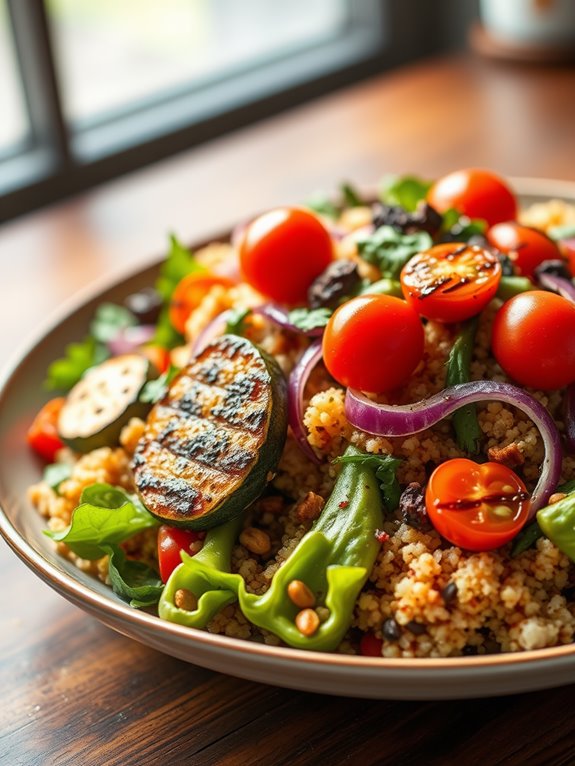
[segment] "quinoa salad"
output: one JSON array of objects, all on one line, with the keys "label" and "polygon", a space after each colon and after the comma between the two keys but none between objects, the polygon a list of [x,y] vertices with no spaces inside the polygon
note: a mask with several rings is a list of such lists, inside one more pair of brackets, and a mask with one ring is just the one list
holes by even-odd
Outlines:
[{"label": "quinoa salad", "polygon": [[315,197],[306,205],[271,210],[235,229],[229,242],[217,242],[192,252],[174,237],[155,284],[118,304],[102,303],[86,335],[63,350],[47,371],[46,385],[53,393],[28,430],[28,443],[45,464],[43,477],[28,493],[59,553],[104,582],[131,607],[155,611],[162,619],[227,636],[300,649],[392,658],[469,656],[537,649],[573,643],[575,633],[575,207],[554,199],[521,210],[509,182],[490,171],[467,169],[430,182],[411,176],[386,176],[374,201],[345,183],[335,197]]}]

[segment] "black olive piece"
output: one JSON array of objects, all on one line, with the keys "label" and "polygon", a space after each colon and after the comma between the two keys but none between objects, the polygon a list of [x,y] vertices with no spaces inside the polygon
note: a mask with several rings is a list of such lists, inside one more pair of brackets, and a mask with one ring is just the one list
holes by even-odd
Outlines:
[{"label": "black olive piece", "polygon": [[392,617],[385,620],[382,626],[382,635],[387,641],[394,642],[399,640],[401,636],[401,629],[399,625],[395,619]]},{"label": "black olive piece", "polygon": [[308,302],[311,309],[323,307],[335,309],[343,299],[352,295],[360,283],[360,278],[356,263],[346,259],[334,260],[313,282],[308,291]]},{"label": "black olive piece", "polygon": [[401,521],[420,531],[430,531],[432,527],[428,517],[425,502],[424,491],[421,485],[416,482],[411,482],[403,491],[400,497],[399,506],[399,516]]},{"label": "black olive piece", "polygon": [[377,228],[384,225],[389,225],[405,233],[410,233],[416,231],[425,231],[431,235],[435,234],[441,227],[443,218],[432,206],[427,203],[421,204],[415,212],[409,212],[402,207],[382,204],[379,203],[374,206],[372,219],[375,227]]},{"label": "black olive piece", "polygon": [[543,262],[535,268],[535,276],[537,277],[541,274],[547,274],[564,278],[571,281],[571,275],[566,262],[558,259],[554,260],[547,260]]},{"label": "black olive piece", "polygon": [[456,599],[458,594],[458,590],[457,585],[453,582],[449,582],[441,592],[441,596],[443,600],[446,605],[453,603]]},{"label": "black olive piece", "polygon": [[500,263],[502,270],[502,276],[515,276],[516,272],[512,260],[507,255],[502,253],[498,251],[494,251]]},{"label": "black olive piece", "polygon": [[162,299],[158,292],[153,288],[146,288],[131,294],[124,299],[124,306],[131,311],[141,324],[153,324],[157,321],[162,305]]}]

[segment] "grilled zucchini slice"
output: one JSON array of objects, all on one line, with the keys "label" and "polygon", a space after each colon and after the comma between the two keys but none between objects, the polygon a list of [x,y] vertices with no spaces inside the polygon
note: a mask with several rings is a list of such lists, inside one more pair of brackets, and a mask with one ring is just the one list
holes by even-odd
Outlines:
[{"label": "grilled zucchini slice", "polygon": [[85,453],[104,446],[112,446],[118,443],[121,430],[132,417],[146,417],[151,405],[139,401],[140,392],[147,381],[158,375],[156,371],[144,356],[137,354],[127,354],[109,359],[87,371],[80,381],[70,391],[59,415],[58,424],[58,433],[63,442],[76,452]]},{"label": "grilled zucchini slice", "polygon": [[285,378],[276,361],[246,339],[235,335],[224,335],[210,344],[176,376],[163,399],[155,404],[148,417],[145,431],[136,448],[132,463],[135,485],[142,500],[152,514],[166,523],[200,530],[218,526],[241,512],[261,494],[278,462],[285,442],[287,427]]}]

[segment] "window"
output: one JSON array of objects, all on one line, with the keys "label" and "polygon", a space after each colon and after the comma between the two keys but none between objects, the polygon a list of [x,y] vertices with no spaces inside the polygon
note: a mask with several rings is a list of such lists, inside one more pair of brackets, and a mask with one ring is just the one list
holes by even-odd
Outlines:
[{"label": "window", "polygon": [[405,46],[394,30],[393,5],[387,0],[292,0],[288,3],[261,0],[11,0],[0,0],[0,221],[195,144],[389,64],[406,57]]}]

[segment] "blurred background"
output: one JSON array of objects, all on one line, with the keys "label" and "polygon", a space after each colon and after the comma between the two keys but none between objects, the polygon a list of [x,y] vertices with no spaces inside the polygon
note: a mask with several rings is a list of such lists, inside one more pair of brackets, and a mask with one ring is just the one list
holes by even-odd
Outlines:
[{"label": "blurred background", "polygon": [[5,220],[183,150],[350,83],[415,60],[470,46],[484,55],[523,60],[569,57],[575,47],[575,3],[571,0],[435,0],[431,3],[414,0],[292,0],[288,4],[263,0],[9,0],[0,0],[0,220]]}]

